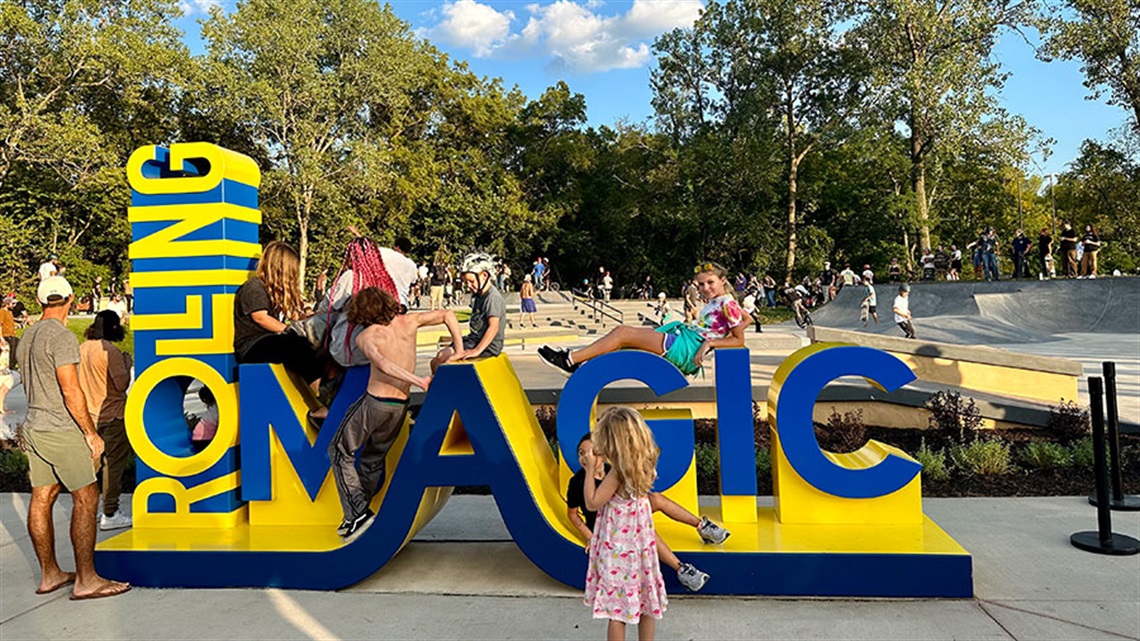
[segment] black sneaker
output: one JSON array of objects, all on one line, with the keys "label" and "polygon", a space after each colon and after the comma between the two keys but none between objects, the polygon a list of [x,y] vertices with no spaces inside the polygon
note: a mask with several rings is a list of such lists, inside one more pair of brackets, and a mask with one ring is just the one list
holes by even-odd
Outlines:
[{"label": "black sneaker", "polygon": [[375,515],[370,509],[366,509],[365,512],[354,518],[349,525],[347,531],[342,536],[345,543],[349,543],[353,541],[366,531],[374,521]]},{"label": "black sneaker", "polygon": [[344,537],[348,532],[350,528],[352,523],[352,519],[346,517],[337,528],[337,532],[338,536]]},{"label": "black sneaker", "polygon": [[579,365],[571,363],[569,350],[556,350],[548,346],[544,346],[538,350],[538,354],[541,360],[546,364],[568,375],[572,374],[578,369]]}]

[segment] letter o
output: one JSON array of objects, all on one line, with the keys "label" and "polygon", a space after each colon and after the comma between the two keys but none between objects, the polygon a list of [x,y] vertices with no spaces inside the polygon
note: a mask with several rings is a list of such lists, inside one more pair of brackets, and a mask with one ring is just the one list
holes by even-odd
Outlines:
[{"label": "letter o", "polygon": [[[237,445],[239,438],[238,402],[235,384],[228,383],[215,369],[201,361],[185,357],[166,359],[149,367],[136,379],[128,397],[126,409],[126,428],[129,441],[141,461],[158,473],[173,477],[186,477],[204,472],[219,462],[228,450]],[[217,434],[203,451],[184,457],[171,455],[159,448],[152,439],[146,424],[147,415],[146,408],[148,398],[159,384],[175,376],[188,376],[197,379],[211,389],[218,403],[219,417]],[[152,415],[152,421],[158,421],[159,417]],[[179,407],[179,417],[183,413]]]}]

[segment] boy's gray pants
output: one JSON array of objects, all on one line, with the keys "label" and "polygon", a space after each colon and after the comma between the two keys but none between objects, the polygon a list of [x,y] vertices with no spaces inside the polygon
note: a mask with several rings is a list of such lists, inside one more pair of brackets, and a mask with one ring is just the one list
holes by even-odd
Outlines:
[{"label": "boy's gray pants", "polygon": [[[364,512],[384,480],[386,455],[398,436],[407,411],[407,399],[381,398],[365,393],[347,411],[333,438],[328,451],[333,474],[346,519],[352,519]],[[359,450],[359,472],[357,468],[355,453]]]}]

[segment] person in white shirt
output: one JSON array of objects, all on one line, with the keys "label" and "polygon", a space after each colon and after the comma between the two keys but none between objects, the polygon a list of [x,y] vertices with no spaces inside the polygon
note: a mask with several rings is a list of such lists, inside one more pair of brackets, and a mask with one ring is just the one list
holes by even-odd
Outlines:
[{"label": "person in white shirt", "polygon": [[871,269],[869,264],[865,264],[861,275],[863,280],[873,284],[874,280],[874,273]]},{"label": "person in white shirt", "polygon": [[396,286],[398,293],[398,300],[405,310],[410,307],[409,294],[412,286],[419,278],[418,268],[413,260],[406,256],[411,250],[411,241],[404,237],[398,237],[393,244],[393,248],[380,247],[380,252],[384,265]]},{"label": "person in white shirt", "polygon": [[846,264],[845,269],[840,272],[840,277],[842,278],[844,286],[850,286],[855,284],[856,280],[856,273],[851,268],[850,264]]},{"label": "person in white shirt", "polygon": [[42,281],[52,276],[58,275],[61,271],[59,268],[58,256],[54,254],[51,254],[46,262],[39,267],[39,279]]},{"label": "person in white shirt", "polygon": [[916,335],[912,323],[912,315],[909,309],[909,285],[902,283],[898,289],[898,294],[894,300],[893,306],[894,320],[904,332],[907,339],[915,339]]}]

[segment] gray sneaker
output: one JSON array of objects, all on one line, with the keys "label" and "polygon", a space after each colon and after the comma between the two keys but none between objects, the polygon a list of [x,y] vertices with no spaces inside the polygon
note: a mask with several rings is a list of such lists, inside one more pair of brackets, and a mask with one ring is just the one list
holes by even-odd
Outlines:
[{"label": "gray sneaker", "polygon": [[705,543],[714,544],[722,544],[731,534],[729,531],[713,522],[706,517],[702,516],[701,521],[697,527],[698,533]]},{"label": "gray sneaker", "polygon": [[677,571],[678,578],[682,585],[694,592],[700,591],[709,578],[709,575],[699,570],[689,563],[682,563]]}]

